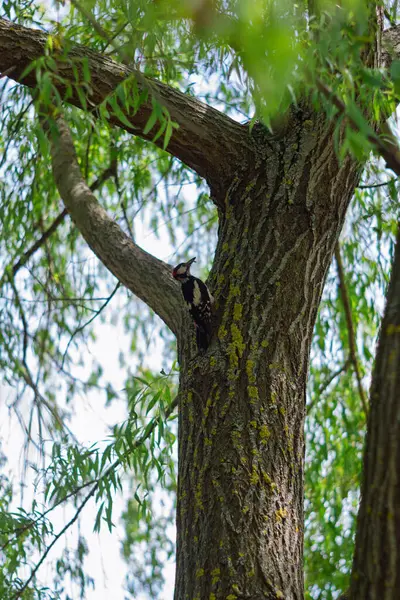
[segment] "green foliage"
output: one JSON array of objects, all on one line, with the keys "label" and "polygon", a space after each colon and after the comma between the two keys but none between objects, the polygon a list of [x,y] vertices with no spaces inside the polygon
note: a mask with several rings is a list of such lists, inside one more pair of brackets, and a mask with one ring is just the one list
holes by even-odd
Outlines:
[{"label": "green foliage", "polygon": [[[30,557],[33,549],[46,557],[53,545],[76,520],[89,500],[94,497],[99,507],[93,529],[98,532],[104,521],[110,532],[114,526],[112,518],[114,496],[122,487],[121,471],[129,473],[135,483],[134,500],[139,508],[133,513],[130,501],[128,543],[130,548],[142,541],[143,534],[138,535],[143,522],[149,525],[154,521],[152,503],[148,496],[158,483],[169,492],[175,491],[175,478],[176,466],[173,455],[173,449],[176,438],[173,410],[177,407],[172,395],[176,392],[172,372],[168,375],[155,376],[145,372],[142,377],[136,377],[127,391],[131,415],[125,422],[114,428],[111,442],[101,449],[97,444],[85,449],[80,445],[53,443],[50,464],[44,469],[37,469],[35,487],[43,492],[43,501],[48,508],[40,511],[35,498],[29,512],[20,506],[15,513],[10,511],[11,487],[6,479],[1,479],[0,514],[0,538],[2,542],[3,564],[0,586],[3,598],[11,598],[17,590],[26,591],[31,580],[23,583],[18,575],[20,567],[32,565],[33,574],[36,568]],[[83,598],[86,586],[93,583],[92,579],[86,576],[82,568],[87,549],[86,541],[80,536],[75,554],[67,549],[56,565],[55,590],[60,586],[66,574],[79,583],[81,598]],[[72,498],[76,512],[65,528],[56,533],[51,522],[51,512]],[[34,586],[39,598],[45,591]],[[155,524],[150,530],[154,536]]]}]

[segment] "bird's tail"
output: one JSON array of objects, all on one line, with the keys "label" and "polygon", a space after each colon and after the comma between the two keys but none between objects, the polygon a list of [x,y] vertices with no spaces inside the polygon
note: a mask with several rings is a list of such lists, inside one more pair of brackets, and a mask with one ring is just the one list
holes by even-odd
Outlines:
[{"label": "bird's tail", "polygon": [[196,338],[197,346],[200,351],[206,351],[209,345],[209,332],[204,329],[203,327],[198,327],[200,326],[196,325]]}]

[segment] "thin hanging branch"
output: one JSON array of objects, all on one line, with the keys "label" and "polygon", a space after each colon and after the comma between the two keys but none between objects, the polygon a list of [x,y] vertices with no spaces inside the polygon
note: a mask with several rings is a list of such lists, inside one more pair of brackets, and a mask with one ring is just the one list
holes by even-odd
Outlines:
[{"label": "thin hanging branch", "polygon": [[383,187],[391,184],[392,183],[397,181],[397,178],[393,178],[389,180],[384,182],[373,184],[358,185],[357,188],[358,189],[370,189]]},{"label": "thin hanging branch", "polygon": [[335,257],[338,273],[340,294],[342,299],[345,315],[348,333],[349,355],[356,376],[358,389],[359,394],[365,415],[368,416],[368,404],[365,392],[362,384],[362,380],[356,346],[356,338],[350,301],[346,283],[344,270],[339,243],[337,243],[335,249]]},{"label": "thin hanging branch", "polygon": [[[315,396],[318,400],[325,392],[333,381],[349,368],[351,363],[350,359],[347,359],[344,364],[335,371],[331,373],[329,377],[321,384]],[[307,414],[309,414],[316,404],[316,400],[311,400],[307,405]]]},{"label": "thin hanging branch", "polygon": [[[45,243],[64,221],[69,212],[65,207],[57,216],[52,223],[43,233],[41,237],[28,248],[17,262],[12,267],[12,273],[14,277],[18,272],[27,262]],[[114,159],[108,168],[102,173],[98,179],[91,184],[90,189],[93,192],[100,188],[103,183],[112,176],[115,176],[116,167],[116,163]]]},{"label": "thin hanging branch", "polygon": [[75,336],[82,331],[99,316],[112,300],[118,290],[122,286],[119,281],[110,295],[102,305],[95,312],[88,321],[78,327],[72,334],[68,342],[65,350],[63,356],[61,364],[61,369],[63,369],[65,360],[70,346]]}]

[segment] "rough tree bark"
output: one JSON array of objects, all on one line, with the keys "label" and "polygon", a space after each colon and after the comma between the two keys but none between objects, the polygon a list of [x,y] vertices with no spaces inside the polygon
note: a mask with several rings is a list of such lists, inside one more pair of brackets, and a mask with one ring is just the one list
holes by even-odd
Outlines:
[{"label": "rough tree bark", "polygon": [[359,167],[348,158],[339,166],[333,146],[332,131],[323,117],[304,107],[291,114],[284,132],[275,140],[260,129],[254,133],[254,150],[224,197],[225,211],[221,207],[219,239],[211,277],[212,290],[218,303],[215,341],[206,357],[184,362],[181,381],[179,459],[177,584],[175,598],[264,598],[303,599],[303,493],[305,390],[311,337],[323,285],[348,204],[359,176]]},{"label": "rough tree bark", "polygon": [[[311,337],[323,286],[351,196],[359,179],[361,166],[349,157],[339,164],[335,154],[332,125],[304,102],[290,111],[283,127],[274,136],[257,124],[251,131],[194,99],[154,82],[179,124],[167,149],[207,179],[219,214],[219,237],[209,283],[216,300],[215,333],[211,346],[203,357],[196,354],[185,326],[178,288],[169,276],[168,266],[146,254],[122,234],[87,188],[78,169],[68,128],[60,121],[60,136],[53,146],[53,168],[58,189],[76,225],[94,251],[118,278],[156,311],[177,336],[181,369],[179,400],[179,474],[178,479],[176,600],[285,598],[295,600],[303,599],[303,491],[305,392]],[[18,81],[27,63],[43,53],[45,35],[0,21],[0,69]],[[130,71],[86,49],[77,48],[76,55],[88,57],[93,79],[92,103],[99,104]],[[133,125],[131,131],[140,136],[151,107],[150,100],[133,115],[127,115]],[[145,277],[146,269],[151,269],[157,285],[153,287]],[[35,86],[33,73],[22,83]],[[79,105],[79,98],[71,97],[69,101]],[[125,128],[123,122],[111,121]]]},{"label": "rough tree bark", "polygon": [[400,597],[400,393],[400,233],[399,231],[390,282],[388,290],[386,307],[382,323],[370,395],[371,408],[369,416],[364,461],[362,491],[362,498],[359,511],[355,554],[349,600],[390,600]]}]

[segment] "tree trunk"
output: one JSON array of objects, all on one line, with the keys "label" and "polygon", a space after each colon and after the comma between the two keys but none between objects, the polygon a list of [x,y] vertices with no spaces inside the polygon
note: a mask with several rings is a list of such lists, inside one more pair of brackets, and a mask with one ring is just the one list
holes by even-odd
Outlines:
[{"label": "tree trunk", "polygon": [[369,416],[364,461],[361,505],[359,510],[355,552],[349,600],[397,600],[400,596],[400,388],[400,233],[398,233],[397,244],[384,317],[382,323],[371,390],[371,408]]},{"label": "tree trunk", "polygon": [[347,206],[359,178],[359,167],[348,157],[339,166],[333,146],[332,131],[323,117],[304,108],[290,115],[285,128],[278,136],[272,137],[260,126],[253,130],[254,152],[223,197],[215,199],[220,208],[219,240],[209,284],[216,299],[215,335],[206,356],[193,356],[183,349],[180,393],[177,568],[175,600],[192,599],[280,598],[299,600],[303,599],[303,494],[305,391],[311,339],[320,297]]}]

